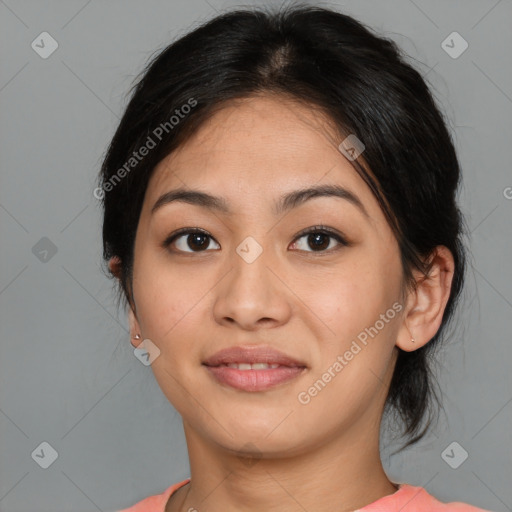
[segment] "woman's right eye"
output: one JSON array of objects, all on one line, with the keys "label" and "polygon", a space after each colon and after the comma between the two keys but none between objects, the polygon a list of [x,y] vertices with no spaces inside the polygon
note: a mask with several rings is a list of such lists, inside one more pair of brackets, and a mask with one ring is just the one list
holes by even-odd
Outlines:
[{"label": "woman's right eye", "polygon": [[169,236],[163,244],[164,247],[169,247],[172,243],[176,246],[179,252],[190,252],[188,253],[201,252],[207,250],[209,243],[209,239],[214,240],[207,232],[199,229],[191,229],[185,228]]}]

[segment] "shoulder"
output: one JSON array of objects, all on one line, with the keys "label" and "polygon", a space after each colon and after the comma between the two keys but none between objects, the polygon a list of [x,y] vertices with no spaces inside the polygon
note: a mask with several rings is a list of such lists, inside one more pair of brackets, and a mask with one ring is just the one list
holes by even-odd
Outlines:
[{"label": "shoulder", "polygon": [[117,511],[118,512],[165,512],[166,505],[171,495],[181,487],[189,482],[191,478],[187,478],[181,482],[172,485],[166,489],[163,493],[147,497],[128,508]]},{"label": "shoulder", "polygon": [[407,512],[493,512],[488,510],[479,508],[462,502],[455,502],[443,503],[427,492],[424,488],[403,483],[399,485],[399,489],[393,494],[384,497],[364,507],[357,512],[390,512],[394,511]]}]

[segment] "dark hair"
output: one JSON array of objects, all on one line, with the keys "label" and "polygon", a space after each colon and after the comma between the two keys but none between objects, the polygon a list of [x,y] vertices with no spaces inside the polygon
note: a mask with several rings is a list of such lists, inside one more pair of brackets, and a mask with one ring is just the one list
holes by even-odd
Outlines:
[{"label": "dark hair", "polygon": [[[450,295],[439,330],[429,343],[411,352],[399,351],[386,403],[386,412],[390,407],[404,423],[403,434],[409,438],[407,446],[422,438],[436,415],[435,405],[440,402],[433,386],[431,353],[440,340],[452,315],[463,285],[465,269],[465,253],[462,241],[463,219],[456,203],[456,194],[460,178],[460,169],[453,143],[440,111],[419,72],[409,65],[393,41],[379,36],[352,17],[324,8],[296,5],[274,11],[264,8],[230,11],[210,20],[170,45],[153,58],[134,87],[133,93],[104,159],[99,178],[104,215],[103,228],[103,256],[106,263],[113,256],[119,257],[119,300],[132,304],[131,284],[135,235],[147,185],[155,166],[196,131],[201,124],[229,102],[258,94],[277,94],[297,101],[324,114],[333,124],[340,135],[355,134],[365,147],[363,154],[352,163],[378,200],[398,241],[404,275],[404,284],[414,287],[413,268],[429,275],[429,260],[436,246],[445,245],[454,256],[455,268]],[[142,158],[134,158],[134,152],[151,141],[156,145]]]}]

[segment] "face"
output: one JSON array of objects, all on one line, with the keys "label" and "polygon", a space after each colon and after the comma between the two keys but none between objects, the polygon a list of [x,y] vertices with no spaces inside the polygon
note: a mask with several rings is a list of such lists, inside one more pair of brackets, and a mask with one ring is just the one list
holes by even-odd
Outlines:
[{"label": "face", "polygon": [[[131,311],[132,327],[161,351],[151,366],[160,388],[191,429],[216,445],[232,451],[252,442],[263,453],[276,456],[303,452],[330,438],[362,432],[380,416],[396,356],[395,342],[401,325],[402,270],[397,242],[374,196],[339,149],[326,120],[302,106],[269,95],[244,99],[219,111],[187,142],[158,165],[148,185],[136,235],[133,275],[134,315]],[[233,347],[271,347],[302,363],[303,369],[221,370],[234,379],[252,380],[241,372],[270,372],[282,376],[287,370],[292,377],[264,389],[234,387],[221,380],[203,363],[221,349]],[[178,188],[203,192],[222,199],[227,211],[188,201],[164,202],[151,212],[161,196]],[[323,186],[346,190],[340,195],[316,195],[280,204],[283,197],[302,189]]]}]

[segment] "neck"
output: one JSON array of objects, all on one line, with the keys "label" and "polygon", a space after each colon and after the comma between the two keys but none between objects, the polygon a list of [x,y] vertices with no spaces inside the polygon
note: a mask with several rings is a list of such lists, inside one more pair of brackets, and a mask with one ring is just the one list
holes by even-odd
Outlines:
[{"label": "neck", "polygon": [[393,493],[398,489],[390,482],[381,464],[378,442],[378,425],[370,432],[357,426],[342,436],[338,435],[318,446],[310,446],[290,457],[282,453],[264,457],[243,458],[207,441],[191,428],[189,424],[184,423],[189,452],[191,483],[181,489],[181,497],[173,504],[180,503],[179,507],[167,511],[204,510],[211,512],[261,512],[314,510],[318,512],[356,510],[385,496]]}]

